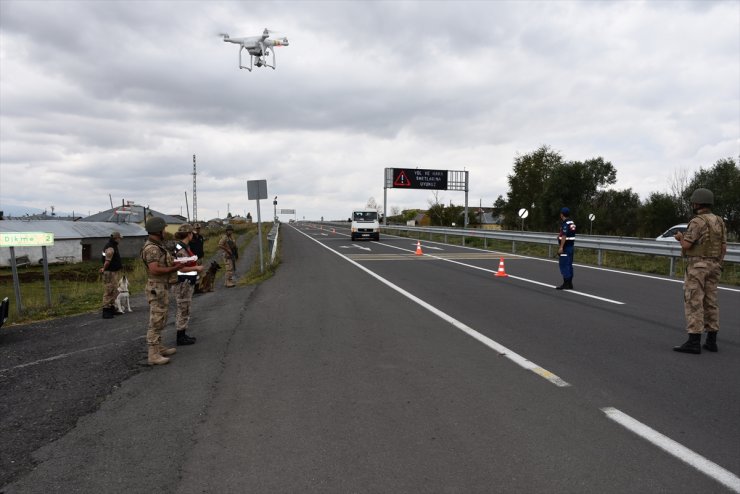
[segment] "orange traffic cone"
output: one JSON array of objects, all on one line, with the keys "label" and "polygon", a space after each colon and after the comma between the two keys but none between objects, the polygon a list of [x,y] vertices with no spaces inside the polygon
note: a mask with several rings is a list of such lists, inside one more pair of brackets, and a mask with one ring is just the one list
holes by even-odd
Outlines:
[{"label": "orange traffic cone", "polygon": [[503,257],[501,257],[497,273],[494,275],[497,277],[506,277],[508,276],[506,272],[505,273],[504,262]]},{"label": "orange traffic cone", "polygon": [[421,248],[420,241],[417,241],[417,243],[415,255],[419,256],[423,255],[423,253]]}]

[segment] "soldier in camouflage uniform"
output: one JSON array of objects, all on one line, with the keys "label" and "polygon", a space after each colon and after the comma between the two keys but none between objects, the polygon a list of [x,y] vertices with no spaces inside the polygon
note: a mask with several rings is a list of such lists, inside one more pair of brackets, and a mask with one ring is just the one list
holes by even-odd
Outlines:
[{"label": "soldier in camouflage uniform", "polygon": [[709,189],[700,188],[694,191],[690,199],[694,216],[690,221],[685,233],[678,233],[674,236],[680,243],[687,262],[684,289],[684,301],[687,324],[688,340],[682,345],[673,348],[676,352],[701,354],[701,335],[706,329],[707,337],[703,348],[712,352],[717,352],[717,333],[719,329],[719,309],[717,299],[718,285],[722,269],[722,264],[727,248],[727,240],[725,224],[719,216],[712,214],[711,210],[714,200],[713,194]]},{"label": "soldier in camouflage uniform", "polygon": [[228,288],[236,286],[233,279],[235,268],[235,263],[238,256],[238,250],[233,235],[233,226],[229,225],[226,228],[226,233],[221,238],[219,242],[218,247],[222,255],[226,270],[225,277],[225,287]]},{"label": "soldier in camouflage uniform", "polygon": [[112,319],[118,313],[115,304],[118,292],[117,292],[120,275],[123,266],[118,248],[118,244],[122,237],[119,231],[115,231],[111,234],[109,242],[104,246],[102,257],[103,264],[99,271],[102,273],[104,288],[104,292],[102,304],[102,318],[107,319]]},{"label": "soldier in camouflage uniform", "polygon": [[141,251],[141,257],[146,267],[148,278],[146,286],[146,292],[150,309],[150,316],[146,338],[148,349],[148,364],[153,365],[161,365],[169,362],[168,356],[176,353],[176,349],[165,347],[162,343],[162,332],[167,322],[169,303],[169,287],[177,282],[177,270],[189,271],[195,268],[176,267],[172,256],[163,243],[166,224],[162,218],[154,217],[147,220],[145,225],[149,236]]},{"label": "soldier in camouflage uniform", "polygon": [[[190,224],[182,224],[175,235],[177,242],[175,248],[175,259],[189,260],[180,264],[181,268],[177,272],[177,283],[174,288],[177,304],[176,323],[176,339],[177,345],[189,345],[196,343],[196,338],[186,334],[189,322],[193,295],[199,272],[204,269],[202,265],[198,264],[198,257],[193,251],[190,244],[193,238],[194,230]],[[183,268],[198,268],[193,270],[187,271]]]}]

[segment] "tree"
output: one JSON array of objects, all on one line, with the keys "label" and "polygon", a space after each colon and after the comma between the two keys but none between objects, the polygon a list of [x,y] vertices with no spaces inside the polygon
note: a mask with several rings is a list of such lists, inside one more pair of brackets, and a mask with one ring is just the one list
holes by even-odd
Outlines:
[{"label": "tree", "polygon": [[[639,212],[642,205],[638,194],[629,189],[623,190],[606,190],[597,192],[593,202],[594,206],[592,210],[596,217],[597,231],[602,234],[622,236],[636,236],[639,229]],[[588,214],[581,214],[581,221],[585,223]],[[580,228],[581,233],[587,230]]]},{"label": "tree", "polygon": [[[532,153],[516,157],[514,161],[513,173],[508,176],[509,189],[506,204],[503,211],[506,228],[516,228],[518,224],[518,210],[522,208],[540,210],[543,206],[541,199],[552,173],[555,168],[563,163],[563,159],[560,154],[543,145]],[[531,210],[528,224],[533,228],[542,228],[544,215],[535,216]]]},{"label": "tree", "polygon": [[[610,162],[605,161],[601,156],[582,162],[577,161],[555,166],[545,185],[545,189],[540,199],[541,206],[533,219],[548,227],[557,223],[558,213],[563,206],[569,207],[576,224],[585,224],[590,210],[595,210],[597,197],[611,197],[600,194],[600,188],[616,183],[616,170]],[[627,222],[628,218],[624,215],[618,220],[623,223]]]},{"label": "tree", "polygon": [[676,199],[672,194],[660,193],[652,193],[642,206],[638,214],[639,222],[638,235],[644,237],[656,237],[670,227],[684,221],[686,217],[679,212]]},{"label": "tree", "polygon": [[368,209],[372,209],[378,212],[379,215],[382,214],[382,209],[377,203],[374,197],[370,197],[367,202],[366,207]]},{"label": "tree", "polygon": [[[670,193],[674,203],[674,207],[678,215],[683,221],[691,216],[690,205],[685,199],[690,183],[688,177],[688,170],[684,168],[674,171],[670,184]],[[689,191],[687,195],[691,195]]]},{"label": "tree", "polygon": [[733,158],[725,158],[717,161],[713,167],[706,170],[702,168],[696,173],[685,191],[684,202],[688,203],[691,195],[696,188],[707,188],[713,192],[715,201],[712,211],[724,219],[729,234],[734,238],[740,237],[740,169]]}]

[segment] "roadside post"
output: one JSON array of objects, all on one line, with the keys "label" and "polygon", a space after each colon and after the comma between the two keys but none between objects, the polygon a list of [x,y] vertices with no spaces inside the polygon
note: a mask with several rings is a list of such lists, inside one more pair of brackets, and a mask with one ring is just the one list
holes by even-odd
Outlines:
[{"label": "roadside post", "polygon": [[260,272],[264,274],[264,263],[262,239],[261,219],[260,202],[261,199],[267,199],[268,195],[267,190],[267,180],[252,180],[247,182],[248,196],[248,200],[255,200],[256,202],[258,233],[258,239],[260,259]]}]

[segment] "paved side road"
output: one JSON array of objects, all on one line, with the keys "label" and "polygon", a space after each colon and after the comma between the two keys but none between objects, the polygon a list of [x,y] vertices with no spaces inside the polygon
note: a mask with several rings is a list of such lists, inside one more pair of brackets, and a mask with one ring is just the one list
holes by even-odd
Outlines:
[{"label": "paved side road", "polygon": [[[21,326],[0,328],[0,459],[0,486],[17,480],[43,462],[52,459],[59,444],[53,443],[77,426],[88,423],[97,409],[107,400],[106,406],[122,407],[121,402],[135,406],[128,409],[132,420],[145,426],[148,413],[162,413],[151,408],[143,396],[132,396],[129,390],[137,386],[124,384],[131,377],[162,398],[154,401],[165,401],[183,392],[190,406],[204,394],[189,396],[188,382],[200,378],[183,374],[183,365],[178,365],[178,360],[197,359],[200,373],[215,372],[220,364],[230,328],[227,321],[241,318],[240,310],[230,310],[235,306],[242,307],[255,288],[250,286],[225,290],[220,279],[215,292],[195,296],[190,334],[198,338],[198,344],[179,348],[169,365],[154,370],[147,366],[144,336],[148,319],[148,306],[143,295],[131,298],[133,312],[104,321],[97,312]],[[123,426],[119,440],[135,443],[129,450],[134,456],[145,440],[127,426],[131,421],[122,419],[112,421]],[[237,275],[245,273],[254,258],[257,245],[254,241],[244,249],[237,266]],[[81,450],[105,459],[107,446],[88,436]],[[183,415],[187,405],[182,410],[166,411],[173,419],[167,422],[174,428],[198,418]],[[174,347],[174,306],[173,302],[164,341]],[[167,455],[167,441],[159,436],[168,435],[165,428],[152,439],[153,447]],[[35,489],[6,487],[1,492],[31,492]],[[111,492],[110,486],[101,484],[100,491]],[[218,314],[216,321],[206,314]],[[64,441],[74,441],[74,433]]]}]

